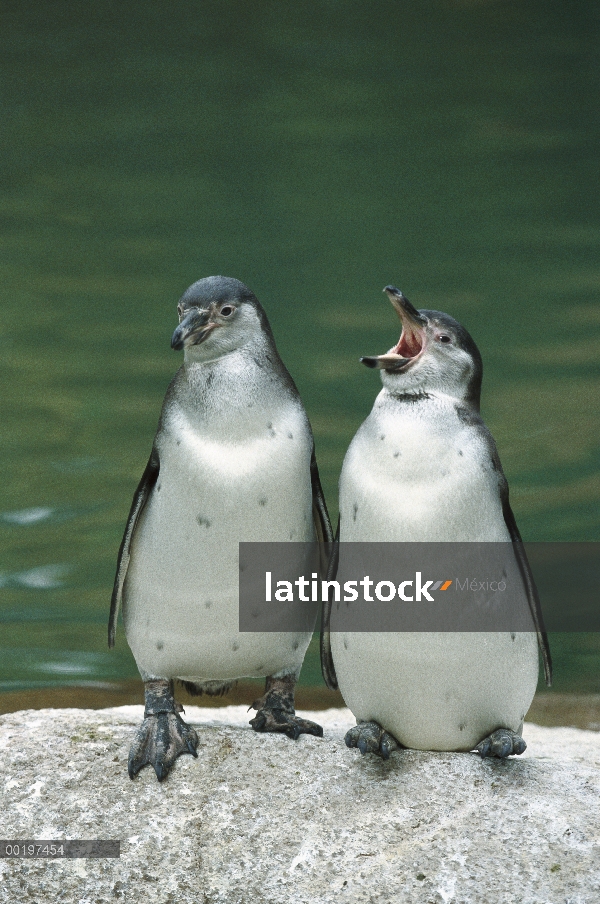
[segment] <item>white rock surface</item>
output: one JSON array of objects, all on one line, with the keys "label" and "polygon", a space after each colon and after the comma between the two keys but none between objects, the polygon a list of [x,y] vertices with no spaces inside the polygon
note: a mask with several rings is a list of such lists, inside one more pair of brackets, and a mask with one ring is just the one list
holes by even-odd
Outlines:
[{"label": "white rock surface", "polygon": [[73,902],[77,904],[105,904],[109,901],[218,904],[274,902],[368,902],[374,904],[596,904],[600,899],[600,734],[567,728],[549,729],[526,724],[527,753],[509,761],[481,761],[475,754],[399,751],[386,763],[345,748],[342,735],[354,721],[347,709],[303,714],[325,725],[325,739],[304,736],[296,743],[283,736],[256,734],[248,727],[245,707],[214,709],[188,708],[186,717],[200,732],[199,758],[180,757],[167,781],[160,785],[148,767],[132,783],[126,771],[128,749],[143,708],[129,706],[104,710],[48,710],[13,713],[0,717],[1,836],[5,839],[120,839],[122,856],[117,860],[0,860],[0,901],[5,902]]}]

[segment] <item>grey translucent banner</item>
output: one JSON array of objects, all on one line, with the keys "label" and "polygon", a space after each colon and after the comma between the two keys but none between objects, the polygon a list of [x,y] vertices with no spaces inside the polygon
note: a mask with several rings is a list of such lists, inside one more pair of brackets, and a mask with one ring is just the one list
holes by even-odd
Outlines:
[{"label": "grey translucent banner", "polygon": [[517,543],[339,543],[332,566],[332,547],[295,543],[241,543],[239,547],[239,629],[243,632],[292,632],[313,630],[321,605],[333,632],[394,631],[534,631],[542,605],[543,625],[548,631],[575,632],[600,631],[600,543]]},{"label": "grey translucent banner", "polygon": [[29,859],[55,859],[120,858],[120,841],[106,840],[0,840],[0,858]]}]

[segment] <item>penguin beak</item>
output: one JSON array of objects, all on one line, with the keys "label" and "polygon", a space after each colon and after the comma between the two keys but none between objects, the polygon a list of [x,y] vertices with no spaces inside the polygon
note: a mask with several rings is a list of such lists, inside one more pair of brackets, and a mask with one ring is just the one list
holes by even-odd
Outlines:
[{"label": "penguin beak", "polygon": [[200,344],[207,338],[209,334],[217,325],[215,322],[209,322],[209,312],[198,308],[193,308],[187,312],[184,318],[175,330],[171,340],[171,347],[175,350],[181,350],[185,347]]},{"label": "penguin beak", "polygon": [[362,356],[359,361],[369,368],[386,370],[388,372],[394,372],[400,370],[406,365],[410,363],[411,359],[402,357],[392,353],[378,356]]},{"label": "penguin beak", "polygon": [[390,285],[383,289],[402,321],[402,331],[398,344],[386,354],[378,356],[361,357],[360,361],[368,367],[381,369],[390,372],[398,372],[416,360],[422,352],[426,343],[425,329],[427,321],[402,293],[399,289]]}]

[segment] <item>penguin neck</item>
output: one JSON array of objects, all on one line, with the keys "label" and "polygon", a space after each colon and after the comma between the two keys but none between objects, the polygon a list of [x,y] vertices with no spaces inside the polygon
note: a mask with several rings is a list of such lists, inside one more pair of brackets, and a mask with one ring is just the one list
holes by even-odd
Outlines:
[{"label": "penguin neck", "polygon": [[438,389],[417,388],[404,392],[392,391],[384,387],[377,398],[375,406],[383,412],[393,410],[396,416],[400,411],[403,416],[421,418],[438,417],[445,412],[454,414],[457,409],[467,410],[475,416],[479,415],[479,407],[462,395],[443,392]]},{"label": "penguin neck", "polygon": [[211,360],[202,361],[186,359],[178,375],[175,400],[189,424],[205,434],[209,433],[217,435],[252,434],[259,422],[290,404],[297,406],[293,384],[278,355],[276,348],[267,335],[263,334],[237,349]]},{"label": "penguin neck", "polygon": [[424,367],[414,373],[411,369],[408,374],[392,374],[382,370],[381,375],[384,392],[399,403],[413,404],[431,402],[438,407],[453,407],[460,406],[476,414],[480,412],[481,369],[476,373],[463,374],[464,379],[444,379],[442,374],[434,368],[427,369]]}]

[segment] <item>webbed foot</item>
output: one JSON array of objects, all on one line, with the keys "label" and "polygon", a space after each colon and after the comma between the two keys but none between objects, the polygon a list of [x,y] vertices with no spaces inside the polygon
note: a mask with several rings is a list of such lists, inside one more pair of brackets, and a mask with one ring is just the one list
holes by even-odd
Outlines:
[{"label": "webbed foot", "polygon": [[319,737],[323,737],[323,728],[315,722],[301,718],[295,714],[294,701],[294,690],[297,676],[289,675],[282,678],[267,677],[266,681],[265,694],[250,706],[257,711],[257,715],[249,722],[253,729],[259,732],[275,732],[284,733],[293,740],[297,740],[301,734],[305,733]]},{"label": "webbed foot", "polygon": [[521,736],[508,729],[502,728],[496,730],[490,735],[482,740],[475,748],[482,758],[489,757],[506,758],[512,754],[519,755],[523,753],[527,747],[526,743]]},{"label": "webbed foot", "polygon": [[197,758],[198,736],[194,729],[185,723],[178,713],[184,710],[174,701],[172,681],[145,681],[145,692],[146,704],[143,723],[138,729],[129,753],[128,770],[131,780],[145,765],[153,765],[159,783],[166,778],[176,758],[186,752]]},{"label": "webbed foot", "polygon": [[382,760],[387,760],[392,752],[402,746],[394,737],[383,729],[377,722],[360,722],[346,733],[345,742],[349,748],[357,747],[363,755],[371,753],[381,756]]},{"label": "webbed foot", "polygon": [[323,737],[323,728],[316,723],[296,716],[294,712],[290,713],[283,710],[264,707],[260,709],[258,714],[249,722],[253,729],[260,732],[280,732],[285,734],[293,740],[297,740],[302,733],[311,734],[319,737]]},{"label": "webbed foot", "polygon": [[197,758],[198,736],[194,729],[187,725],[177,713],[162,713],[145,717],[139,728],[129,753],[128,766],[129,777],[133,779],[144,766],[152,765],[160,782],[166,778],[176,758],[183,753],[189,753]]}]

